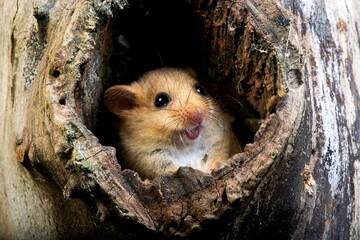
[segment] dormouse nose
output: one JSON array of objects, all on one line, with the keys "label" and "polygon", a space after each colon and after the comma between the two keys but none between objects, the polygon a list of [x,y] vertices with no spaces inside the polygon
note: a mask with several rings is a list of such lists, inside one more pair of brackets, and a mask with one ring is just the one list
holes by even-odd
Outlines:
[{"label": "dormouse nose", "polygon": [[203,109],[199,107],[196,107],[194,108],[190,110],[189,109],[189,114],[188,116],[192,122],[197,123],[195,124],[200,124],[204,121],[205,117],[205,113]]}]

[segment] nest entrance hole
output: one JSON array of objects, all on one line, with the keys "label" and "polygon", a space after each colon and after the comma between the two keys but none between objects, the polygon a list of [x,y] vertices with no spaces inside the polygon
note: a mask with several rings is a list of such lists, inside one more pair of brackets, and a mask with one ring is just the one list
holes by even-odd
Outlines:
[{"label": "nest entrance hole", "polygon": [[[111,20],[110,36],[111,53],[108,57],[108,80],[105,85],[104,89],[116,84],[129,84],[147,71],[162,67],[192,67],[203,80],[217,88],[216,95],[227,95],[229,100],[231,113],[235,116],[234,131],[242,145],[253,142],[256,131],[267,114],[275,110],[273,105],[271,110],[267,105],[271,98],[276,95],[277,68],[275,55],[272,55],[268,45],[246,22],[247,12],[243,11],[241,16],[230,16],[230,11],[218,10],[213,6],[207,9],[203,4],[191,3],[178,0],[171,1],[164,0],[138,1],[131,2],[129,7],[118,11],[117,15]],[[99,111],[98,123],[95,129],[95,134],[103,145],[117,146],[117,131],[115,127],[116,118],[101,105]],[[229,21],[219,25],[211,24],[217,14],[227,14],[223,19],[229,19],[238,17],[235,34],[227,32]],[[221,31],[225,36],[216,36]],[[207,11],[213,11],[213,13],[203,14]]]}]

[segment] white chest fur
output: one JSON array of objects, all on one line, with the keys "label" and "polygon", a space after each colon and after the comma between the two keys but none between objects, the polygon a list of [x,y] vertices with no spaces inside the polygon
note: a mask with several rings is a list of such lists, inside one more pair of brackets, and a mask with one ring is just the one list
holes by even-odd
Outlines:
[{"label": "white chest fur", "polygon": [[208,169],[206,165],[207,155],[207,151],[205,143],[203,138],[201,136],[200,138],[193,141],[192,144],[185,146],[180,147],[174,146],[171,147],[169,152],[168,153],[168,158],[174,165],[178,167],[187,166],[206,172],[208,172]]}]

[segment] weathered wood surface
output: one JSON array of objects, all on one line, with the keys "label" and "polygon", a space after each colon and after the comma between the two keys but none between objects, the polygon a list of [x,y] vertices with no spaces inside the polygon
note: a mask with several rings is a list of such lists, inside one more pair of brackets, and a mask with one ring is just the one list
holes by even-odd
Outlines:
[{"label": "weathered wood surface", "polygon": [[316,182],[314,189],[313,197],[301,203],[307,215],[307,220],[303,219],[299,222],[305,222],[306,227],[302,232],[296,229],[294,236],[307,238],[352,239],[359,239],[359,230],[358,167],[359,143],[360,139],[359,128],[359,87],[360,81],[357,67],[360,60],[359,34],[358,30],[360,6],[358,1],[326,1],[322,2],[312,1],[304,1],[290,4],[293,14],[294,27],[295,33],[299,33],[298,48],[302,50],[304,65],[304,78],[307,88],[307,101],[309,121],[311,148],[311,155],[307,161]]},{"label": "weathered wood surface", "polygon": [[238,95],[246,99],[265,119],[255,137],[255,142],[247,145],[244,152],[234,156],[229,165],[209,175],[184,167],[174,174],[164,175],[152,181],[143,181],[131,170],[122,170],[116,159],[113,148],[101,145],[93,133],[96,127],[103,88],[107,85],[109,56],[112,42],[111,35],[119,15],[129,7],[136,5],[136,1],[77,1],[73,0],[50,3],[21,1],[0,3],[2,11],[0,61],[3,65],[0,84],[0,136],[2,140],[0,163],[0,223],[0,235],[6,238],[31,236],[39,238],[80,236],[117,237],[142,237],[160,233],[160,236],[210,236],[220,239],[249,238],[353,238],[359,238],[358,171],[359,130],[359,74],[356,67],[359,63],[359,4],[355,1],[340,2],[296,1],[188,1],[185,6],[197,27],[197,39],[200,43],[201,69],[212,79],[222,82],[233,81]]}]

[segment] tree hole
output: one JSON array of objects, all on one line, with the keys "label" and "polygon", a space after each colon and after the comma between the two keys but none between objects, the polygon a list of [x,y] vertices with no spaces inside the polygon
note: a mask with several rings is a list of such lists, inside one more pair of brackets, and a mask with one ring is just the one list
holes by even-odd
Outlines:
[{"label": "tree hole", "polygon": [[58,78],[60,75],[60,71],[58,70],[54,70],[52,74],[54,76],[52,77]]},{"label": "tree hole", "polygon": [[60,106],[61,105],[65,105],[66,103],[66,99],[65,98],[61,98],[59,101]]},{"label": "tree hole", "polygon": [[[173,67],[180,68],[191,67],[196,71],[198,76],[208,87],[214,96],[235,119],[233,129],[242,146],[254,141],[254,136],[262,122],[271,114],[276,112],[276,106],[279,88],[277,63],[275,54],[270,45],[246,22],[247,12],[243,8],[233,12],[231,7],[220,1],[215,4],[203,2],[200,6],[196,2],[176,0],[156,0],[154,1],[135,1],[130,3],[130,7],[120,10],[111,21],[109,30],[110,44],[110,53],[108,59],[108,77],[104,89],[114,85],[131,83],[148,71],[163,67]],[[100,105],[97,124],[94,130],[95,134],[103,145],[111,145],[117,147],[119,141],[116,127],[117,123],[117,117],[107,111],[104,106]],[[120,163],[122,157],[118,156]]]}]

